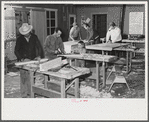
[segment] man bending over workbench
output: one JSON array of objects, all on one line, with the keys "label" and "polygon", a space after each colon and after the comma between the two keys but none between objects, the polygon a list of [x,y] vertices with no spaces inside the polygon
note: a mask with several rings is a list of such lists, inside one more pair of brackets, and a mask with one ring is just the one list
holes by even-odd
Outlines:
[{"label": "man bending over workbench", "polygon": [[49,59],[50,60],[57,58],[57,54],[61,54],[59,53],[64,54],[65,54],[64,46],[62,40],[60,36],[61,36],[62,32],[60,29],[61,28],[56,28],[54,32],[54,34],[50,35],[47,36],[45,41],[44,46],[45,57]]}]

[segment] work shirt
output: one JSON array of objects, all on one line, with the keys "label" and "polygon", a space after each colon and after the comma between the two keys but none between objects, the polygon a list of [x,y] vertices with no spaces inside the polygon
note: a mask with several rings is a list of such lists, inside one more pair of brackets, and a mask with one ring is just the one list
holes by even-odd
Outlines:
[{"label": "work shirt", "polygon": [[71,40],[71,39],[70,36],[71,37],[75,40],[79,39],[80,28],[78,27],[72,27],[70,31],[69,36],[69,40]]},{"label": "work shirt", "polygon": [[106,35],[106,41],[107,43],[110,39],[112,42],[113,43],[114,43],[122,40],[121,33],[121,31],[119,27],[115,27],[114,29],[109,29]]},{"label": "work shirt", "polygon": [[15,54],[18,60],[25,59],[27,58],[28,59],[32,60],[38,56],[41,56],[42,51],[40,43],[37,36],[36,35],[31,33],[31,35],[29,39],[28,40],[27,42],[26,38],[22,35],[17,38],[15,49]]},{"label": "work shirt", "polygon": [[96,43],[96,40],[99,39],[99,35],[97,31],[95,29],[89,28],[87,31],[87,36],[86,40],[91,41],[89,40],[94,40],[94,43]]},{"label": "work shirt", "polygon": [[65,53],[64,48],[64,47],[61,37],[57,37],[54,35],[51,35],[47,36],[47,37],[44,44],[44,49],[45,57],[49,59],[50,60],[51,60],[57,57],[57,54],[56,56],[55,51],[60,49],[61,53]]}]

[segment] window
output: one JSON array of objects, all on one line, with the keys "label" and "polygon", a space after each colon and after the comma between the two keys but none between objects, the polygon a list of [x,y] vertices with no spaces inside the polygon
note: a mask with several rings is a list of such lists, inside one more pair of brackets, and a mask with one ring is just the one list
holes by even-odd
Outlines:
[{"label": "window", "polygon": [[47,35],[49,35],[53,34],[55,29],[57,26],[57,10],[46,10],[46,27]]}]

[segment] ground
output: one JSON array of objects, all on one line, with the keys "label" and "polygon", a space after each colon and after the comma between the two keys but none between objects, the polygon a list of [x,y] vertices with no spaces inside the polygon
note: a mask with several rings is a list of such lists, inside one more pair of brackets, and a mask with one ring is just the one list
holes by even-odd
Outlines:
[{"label": "ground", "polygon": [[[130,88],[130,92],[128,89],[125,84],[115,84],[112,88],[110,92],[108,92],[109,88],[115,77],[115,73],[112,74],[107,82],[107,84],[105,88],[103,89],[99,89],[99,91],[98,92],[95,88],[96,84],[95,85],[95,80],[88,79],[86,80],[80,81],[80,97],[83,98],[145,98],[145,60],[144,56],[140,55],[142,56],[135,56],[137,57],[132,60],[132,71],[127,75],[128,74],[124,74],[124,75],[129,86]],[[12,63],[11,62],[8,66],[8,73],[5,75],[4,80],[4,98],[21,98],[20,89],[20,79],[19,72],[17,69],[13,67],[15,65]],[[9,76],[9,72],[14,72],[18,75],[16,76]],[[109,68],[110,70],[112,66],[109,66]],[[108,75],[109,71],[109,69],[107,73]],[[101,79],[102,81],[102,78]]]}]

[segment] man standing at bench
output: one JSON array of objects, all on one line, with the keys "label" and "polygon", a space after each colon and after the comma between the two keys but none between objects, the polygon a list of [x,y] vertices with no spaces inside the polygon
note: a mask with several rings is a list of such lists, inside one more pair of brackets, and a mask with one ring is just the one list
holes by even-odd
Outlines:
[{"label": "man standing at bench", "polygon": [[61,32],[60,28],[56,28],[54,32],[54,34],[50,35],[47,36],[44,44],[44,49],[45,57],[49,59],[50,60],[57,58],[57,54],[61,54],[59,53],[64,54],[65,54],[64,46],[62,40],[60,36],[62,34],[62,30]]},{"label": "man standing at bench", "polygon": [[118,43],[122,41],[121,31],[119,27],[117,26],[116,25],[114,22],[112,22],[109,24],[109,28],[106,35],[106,43],[110,43],[108,42],[114,43]]}]

